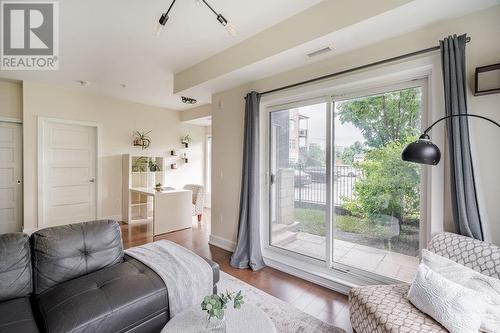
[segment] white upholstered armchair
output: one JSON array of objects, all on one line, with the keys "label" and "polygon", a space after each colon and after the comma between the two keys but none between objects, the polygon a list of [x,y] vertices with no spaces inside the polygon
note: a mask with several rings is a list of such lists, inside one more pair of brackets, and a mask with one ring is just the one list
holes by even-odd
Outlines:
[{"label": "white upholstered armchair", "polygon": [[201,185],[192,184],[188,184],[184,186],[184,189],[192,191],[192,215],[195,216],[196,214],[199,223],[202,219],[203,212],[205,201],[205,196],[204,187]]}]

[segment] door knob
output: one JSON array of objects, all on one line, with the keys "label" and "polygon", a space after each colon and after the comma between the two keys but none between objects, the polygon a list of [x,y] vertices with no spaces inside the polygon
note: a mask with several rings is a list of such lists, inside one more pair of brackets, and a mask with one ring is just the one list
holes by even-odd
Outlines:
[{"label": "door knob", "polygon": [[21,180],[17,180],[17,184],[21,184]]},{"label": "door knob", "polygon": [[89,179],[90,184],[91,183],[94,183],[96,181],[94,180],[96,179],[93,178]]}]

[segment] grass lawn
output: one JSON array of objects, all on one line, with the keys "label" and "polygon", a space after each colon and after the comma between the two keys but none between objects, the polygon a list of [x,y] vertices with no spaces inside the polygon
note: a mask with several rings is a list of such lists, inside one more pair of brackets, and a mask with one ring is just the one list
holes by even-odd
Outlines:
[{"label": "grass lawn", "polygon": [[[346,215],[335,215],[335,222],[337,229],[346,232],[365,235],[367,236],[384,237],[387,235],[387,230],[384,226],[373,223],[365,219]],[[295,208],[295,221],[300,222],[300,231],[320,236],[326,236],[325,217],[325,212],[321,210],[306,209],[300,208]]]},{"label": "grass lawn", "polygon": [[[383,226],[361,218],[345,215],[337,215],[335,219],[337,230],[336,239],[340,239],[346,241],[371,247],[388,250],[412,256],[418,256],[419,242],[419,227],[414,225],[402,224],[399,235],[391,239],[390,248],[387,239],[387,229]],[[300,222],[299,231],[325,237],[326,236],[325,219],[325,212],[321,210],[295,208],[295,221]]]}]

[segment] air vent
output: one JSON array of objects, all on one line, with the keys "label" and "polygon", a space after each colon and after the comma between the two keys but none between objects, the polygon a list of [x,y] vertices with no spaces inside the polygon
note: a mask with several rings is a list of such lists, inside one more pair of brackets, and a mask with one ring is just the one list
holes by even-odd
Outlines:
[{"label": "air vent", "polygon": [[333,50],[329,47],[324,47],[324,48],[317,50],[306,55],[310,58],[316,57],[332,51]]}]

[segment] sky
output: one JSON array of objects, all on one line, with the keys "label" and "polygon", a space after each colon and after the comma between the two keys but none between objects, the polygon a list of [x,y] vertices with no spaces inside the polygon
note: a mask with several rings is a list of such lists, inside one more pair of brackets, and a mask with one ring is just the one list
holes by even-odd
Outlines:
[{"label": "sky", "polygon": [[[326,127],[326,103],[312,105],[299,108],[299,114],[310,117],[309,122],[309,143],[319,143],[325,149]],[[337,146],[348,147],[356,141],[365,142],[365,140],[360,130],[354,126],[348,123],[344,124],[341,124],[337,116],[334,121],[334,145]]]}]

